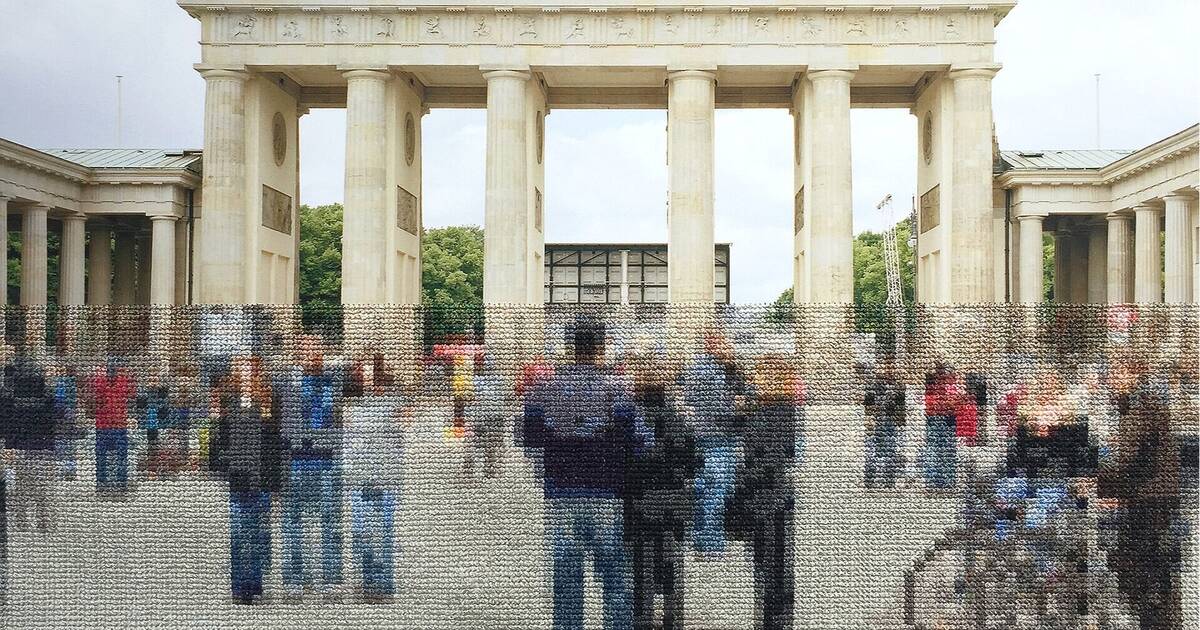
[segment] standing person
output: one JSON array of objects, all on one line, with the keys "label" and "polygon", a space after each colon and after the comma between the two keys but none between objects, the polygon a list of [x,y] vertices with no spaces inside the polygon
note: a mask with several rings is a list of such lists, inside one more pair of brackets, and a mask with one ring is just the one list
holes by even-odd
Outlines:
[{"label": "standing person", "polygon": [[634,402],[644,413],[648,427],[653,432],[653,446],[640,453],[631,453],[627,485],[624,531],[632,554],[634,630],[654,629],[655,597],[659,591],[664,595],[663,630],[684,628],[684,562],[686,533],[692,517],[694,499],[692,482],[698,469],[698,459],[694,439],[678,414],[671,385],[673,380],[670,370],[645,353],[634,357],[630,366],[634,384]]},{"label": "standing person", "polygon": [[4,425],[5,446],[16,453],[15,490],[11,507],[15,529],[35,529],[41,532],[50,531],[53,527],[52,481],[55,477],[55,433],[60,424],[57,420],[53,396],[47,389],[43,371],[30,356],[20,354],[5,369],[3,399],[0,403],[0,417]]},{"label": "standing person", "polygon": [[299,599],[310,576],[306,571],[305,516],[319,517],[321,546],[322,592],[327,599],[337,599],[337,589],[342,583],[342,518],[343,514],[342,467],[342,426],[340,400],[345,382],[341,371],[326,364],[321,340],[313,335],[304,335],[298,341],[298,365],[284,371],[277,381],[276,388],[282,415],[282,426],[290,460],[282,524],[284,539],[283,580],[289,598]]},{"label": "standing person", "polygon": [[120,366],[115,358],[110,358],[105,367],[92,377],[89,387],[95,425],[96,491],[106,493],[125,492],[128,475],[128,418],[129,406],[135,394],[135,382]]},{"label": "standing person", "polygon": [[900,473],[899,439],[898,435],[905,423],[905,387],[896,377],[893,353],[884,351],[879,358],[878,366],[867,384],[864,396],[864,405],[868,422],[866,438],[867,452],[864,475],[865,485],[870,488],[893,488]]},{"label": "standing person", "polygon": [[473,393],[466,408],[466,414],[469,423],[467,448],[464,458],[464,475],[468,480],[475,478],[476,460],[481,460],[485,477],[493,478],[498,475],[504,447],[504,438],[516,413],[516,402],[514,384],[499,368],[492,356],[485,356],[481,368],[472,383]]},{"label": "standing person", "polygon": [[165,383],[155,379],[137,396],[136,405],[146,443],[145,459],[143,464],[147,480],[156,480],[167,471],[163,457],[162,438],[170,420],[170,411],[167,387]]},{"label": "standing person", "polygon": [[352,549],[362,571],[361,594],[366,602],[381,603],[391,601],[395,592],[394,567],[394,513],[400,498],[403,476],[404,438],[401,422],[401,398],[394,388],[394,377],[387,371],[383,355],[378,353],[357,362],[352,368],[343,411],[345,423],[345,454],[346,472],[352,499]]},{"label": "standing person", "polygon": [[572,347],[573,362],[559,369],[550,380],[531,389],[526,397],[523,430],[526,448],[541,450],[548,545],[553,552],[553,627],[557,630],[583,629],[584,559],[590,550],[603,591],[604,627],[608,630],[631,627],[632,619],[629,564],[623,533],[623,497],[627,475],[626,464],[631,450],[649,445],[651,439],[634,404],[628,387],[602,364],[604,341],[603,322],[581,316],[568,332],[568,344]]},{"label": "standing person", "polygon": [[956,477],[956,412],[961,398],[957,384],[957,375],[940,361],[926,377],[925,390],[925,444],[923,452],[925,480],[928,488],[939,490],[953,488]]},{"label": "standing person", "polygon": [[793,487],[796,435],[795,370],[785,357],[768,354],[757,361],[753,372],[752,397],[742,430],[745,458],[727,519],[734,525],[734,534],[745,538],[752,546],[755,588],[755,626],[764,630],[787,630],[791,628],[794,600],[794,568],[793,530],[794,496]]},{"label": "standing person", "polygon": [[263,596],[263,579],[270,565],[271,536],[269,479],[278,463],[271,458],[270,445],[278,439],[278,424],[271,421],[271,392],[260,361],[255,357],[244,356],[233,359],[228,378],[216,387],[220,418],[217,440],[217,458],[228,481],[230,500],[230,582],[234,603],[251,604]]},{"label": "standing person", "polygon": [[1180,464],[1178,447],[1171,435],[1172,422],[1166,377],[1149,374],[1144,365],[1135,365],[1123,360],[1116,367],[1110,381],[1120,418],[1118,423],[1116,465],[1099,480],[1099,494],[1110,508],[1119,508],[1124,515],[1110,562],[1117,572],[1119,589],[1128,599],[1143,628],[1182,628],[1182,606],[1179,579],[1181,546],[1179,536],[1171,530],[1172,520],[1180,506]]},{"label": "standing person", "polygon": [[74,367],[65,361],[54,370],[52,384],[56,418],[60,421],[56,431],[56,457],[59,463],[59,474],[64,480],[73,481],[77,474],[77,443],[85,434],[80,425],[80,414],[78,395],[78,391]]},{"label": "standing person", "polygon": [[737,401],[745,392],[745,381],[736,364],[732,346],[720,331],[713,330],[706,334],[704,340],[705,352],[686,368],[678,381],[682,396],[682,410],[696,439],[701,458],[701,468],[695,479],[694,546],[703,558],[711,559],[724,552],[726,545],[724,526],[725,504],[735,484],[738,442],[734,429]]}]

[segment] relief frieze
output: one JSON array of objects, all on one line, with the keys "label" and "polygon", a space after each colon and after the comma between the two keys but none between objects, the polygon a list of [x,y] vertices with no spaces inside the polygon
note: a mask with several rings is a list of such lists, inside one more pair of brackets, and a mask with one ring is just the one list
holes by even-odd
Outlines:
[{"label": "relief frieze", "polygon": [[677,45],[866,45],[962,43],[981,44],[992,42],[991,12],[962,10],[838,11],[792,8],[704,7],[669,9],[647,7],[634,9],[518,7],[423,8],[401,7],[349,13],[320,10],[276,10],[269,19],[248,11],[203,11],[204,43],[213,45],[336,44],[441,44],[455,46],[488,45],[594,46]]}]

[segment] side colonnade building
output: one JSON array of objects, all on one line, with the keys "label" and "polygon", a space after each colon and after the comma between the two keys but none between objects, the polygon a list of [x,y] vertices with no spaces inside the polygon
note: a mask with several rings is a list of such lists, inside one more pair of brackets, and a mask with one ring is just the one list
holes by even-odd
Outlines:
[{"label": "side colonnade building", "polygon": [[[190,303],[192,227],[201,203],[201,157],[198,151],[174,151],[135,149],[77,149],[37,150],[0,138],[0,233],[21,232],[19,304],[28,307],[48,304],[49,234],[59,233],[57,304],[64,306],[97,305],[173,305]],[[8,276],[0,273],[0,298],[8,302]],[[8,247],[4,246],[2,262],[7,269]]]},{"label": "side colonnade building", "polygon": [[996,293],[993,230],[991,81],[999,67],[993,60],[994,28],[1016,3],[925,1],[743,3],[714,0],[682,5],[663,0],[623,4],[536,1],[499,6],[478,0],[452,6],[431,2],[283,0],[178,0],[201,23],[201,61],[196,67],[206,81],[204,168],[205,214],[197,223],[195,303],[294,302],[297,234],[273,228],[296,202],[298,117],[315,106],[347,109],[342,294],[344,304],[419,302],[422,208],[420,119],[431,107],[487,108],[484,302],[537,305],[544,300],[545,118],[555,108],[666,108],[667,116],[669,302],[714,302],[714,109],[764,107],[788,109],[794,120],[793,280],[797,302],[853,302],[850,110],[854,107],[905,107],[918,117],[922,151],[917,167],[923,200],[936,223],[922,234],[923,277],[937,288],[933,302],[989,302],[1004,298]]},{"label": "side colonnade building", "polygon": [[998,236],[1009,256],[1003,269],[1009,301],[1029,303],[1043,301],[1043,234],[1052,233],[1054,238],[1053,301],[1069,303],[1196,303],[1200,297],[1200,213],[1197,190],[1200,179],[1200,126],[1195,125],[1136,151],[1071,150],[1067,151],[1002,151],[996,182],[997,202],[1007,217],[1007,230]]}]

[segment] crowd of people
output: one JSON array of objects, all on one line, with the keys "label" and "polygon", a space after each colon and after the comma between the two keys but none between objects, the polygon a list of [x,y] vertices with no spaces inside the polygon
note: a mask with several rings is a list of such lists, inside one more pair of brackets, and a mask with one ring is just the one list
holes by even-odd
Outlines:
[{"label": "crowd of people", "polygon": [[[585,573],[589,558],[603,593],[605,628],[684,627],[686,559],[720,561],[735,540],[752,560],[757,627],[780,630],[793,627],[796,489],[808,431],[838,430],[838,423],[814,417],[795,353],[742,352],[719,323],[703,330],[697,353],[670,361],[659,344],[611,352],[612,332],[601,317],[580,315],[563,326],[561,351],[507,366],[481,344],[458,344],[427,356],[447,393],[444,439],[463,442],[463,479],[501,476],[506,443],[519,445],[541,480],[546,538],[552,564],[554,628],[583,628]],[[0,390],[0,433],[8,475],[0,477],[0,529],[45,532],[56,527],[52,483],[79,478],[81,454],[92,448],[97,495],[120,501],[136,483],[209,476],[228,485],[231,596],[242,605],[263,601],[265,576],[278,569],[286,600],[343,598],[345,513],[356,574],[351,581],[362,602],[390,602],[396,594],[396,514],[402,498],[405,447],[426,383],[401,385],[390,357],[376,349],[345,355],[320,336],[305,333],[282,345],[250,330],[243,319],[217,312],[199,319],[193,362],[175,361],[163,372],[140,369],[135,360],[115,356],[85,365],[49,351],[16,353],[5,363]],[[862,485],[867,492],[965,493],[963,523],[1003,541],[1018,541],[1041,583],[1088,584],[1098,559],[1114,577],[1110,595],[1143,627],[1178,627],[1182,511],[1195,489],[1196,429],[1185,414],[1195,414],[1196,376],[1184,363],[1162,370],[1129,353],[1082,366],[1014,357],[1001,373],[936,362],[914,383],[894,348],[883,345],[857,368],[865,428]],[[1100,614],[1095,591],[1078,587],[1070,615]],[[1090,546],[1067,528],[1081,512],[1092,518]],[[1043,598],[1032,613],[1048,619],[1069,603]]]}]

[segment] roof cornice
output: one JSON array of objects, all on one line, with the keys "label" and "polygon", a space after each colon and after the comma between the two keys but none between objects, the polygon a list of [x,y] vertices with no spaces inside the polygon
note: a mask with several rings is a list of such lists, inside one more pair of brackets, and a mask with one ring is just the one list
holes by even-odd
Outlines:
[{"label": "roof cornice", "polygon": [[38,150],[4,139],[0,137],[0,159],[15,163],[38,171],[61,177],[77,183],[88,183],[92,175],[92,169],[74,163],[67,160],[50,155]]},{"label": "roof cornice", "polygon": [[1200,147],[1200,125],[1194,125],[1172,135],[1099,169],[1099,174],[1106,184],[1121,180],[1183,154],[1197,151]]}]

